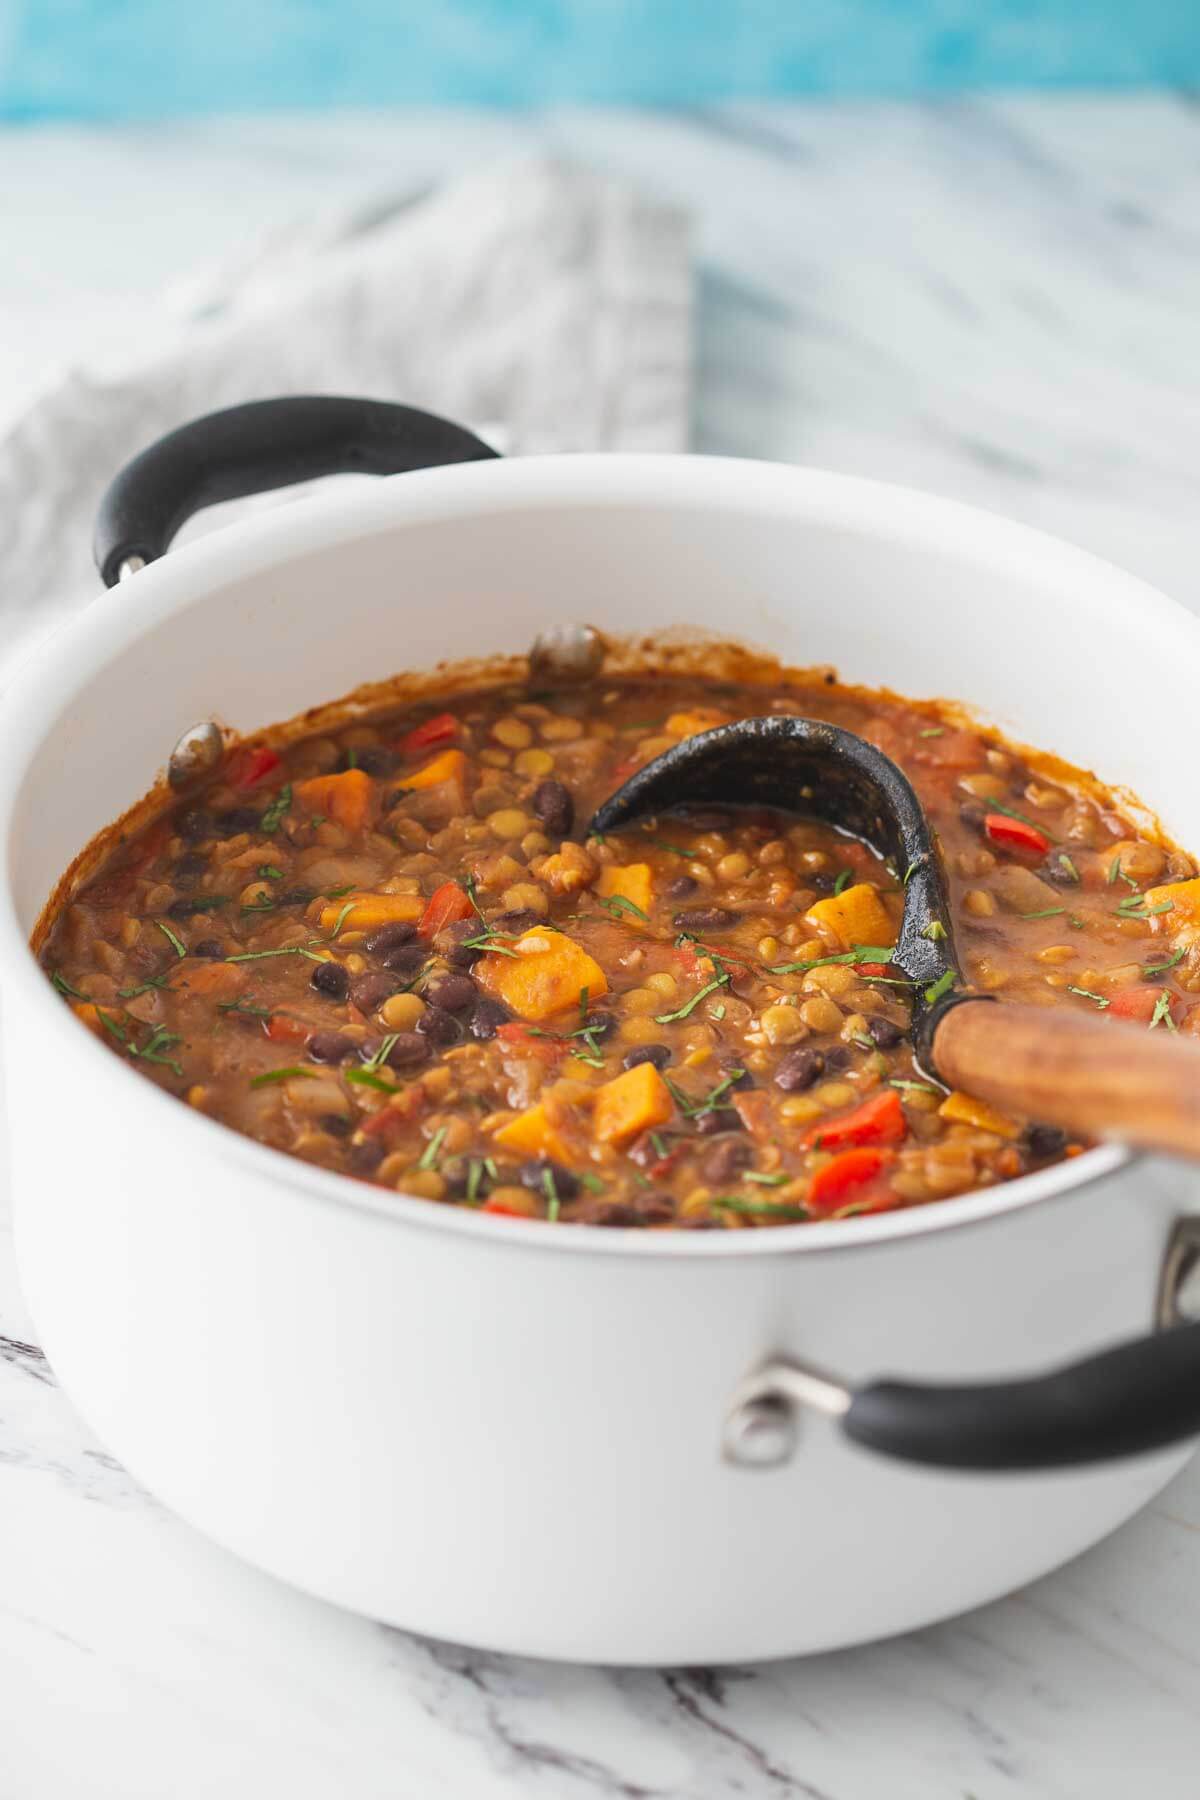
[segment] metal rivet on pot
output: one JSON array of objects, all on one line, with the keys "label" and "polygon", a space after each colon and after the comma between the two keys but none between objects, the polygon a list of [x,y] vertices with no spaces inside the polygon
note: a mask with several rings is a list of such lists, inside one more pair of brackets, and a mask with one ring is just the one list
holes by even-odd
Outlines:
[{"label": "metal rivet on pot", "polygon": [[546,628],[537,635],[529,651],[530,674],[541,680],[555,682],[585,681],[598,674],[604,659],[604,640],[594,627],[568,622],[561,622]]},{"label": "metal rivet on pot", "polygon": [[722,1445],[724,1460],[742,1467],[769,1468],[781,1466],[789,1461],[796,1447],[797,1425],[795,1408],[781,1396],[766,1394],[747,1400],[733,1409],[726,1419]]},{"label": "metal rivet on pot", "polygon": [[186,788],[199,779],[214,772],[221,760],[225,747],[223,732],[215,722],[208,720],[194,725],[181,735],[171,753],[168,763],[168,781],[174,789]]}]

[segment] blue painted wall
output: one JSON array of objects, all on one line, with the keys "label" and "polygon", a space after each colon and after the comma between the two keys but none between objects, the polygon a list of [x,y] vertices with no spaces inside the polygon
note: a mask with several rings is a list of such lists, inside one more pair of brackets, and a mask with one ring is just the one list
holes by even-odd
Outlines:
[{"label": "blue painted wall", "polygon": [[1200,0],[0,0],[0,119],[139,117],[277,107],[459,103],[517,106],[558,101],[688,103],[724,97],[827,93],[907,95],[999,86],[1200,84]]}]

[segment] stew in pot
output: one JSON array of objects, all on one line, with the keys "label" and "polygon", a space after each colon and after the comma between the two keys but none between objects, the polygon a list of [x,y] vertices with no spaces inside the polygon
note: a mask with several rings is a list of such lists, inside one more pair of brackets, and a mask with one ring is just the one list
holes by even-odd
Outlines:
[{"label": "stew in pot", "polygon": [[793,678],[768,687],[688,679],[604,677],[556,692],[500,687],[273,748],[265,742],[234,747],[217,775],[162,818],[126,837],[54,920],[41,952],[47,974],[86,1027],[145,1079],[261,1143],[383,1187],[497,1214],[606,1226],[745,1228],[911,1207],[1007,1179],[1079,1151],[1061,1132],[939,1088],[913,1063],[907,985],[890,962],[907,874],[828,826],[755,812],[699,810],[661,818],[608,841],[585,835],[593,810],[628,774],[684,736],[742,716],[790,712],[834,721],[870,739],[906,769],[941,839],[966,977],[981,992],[1139,1021],[1146,1030],[1200,1031],[1200,883],[1192,860],[1144,833],[1089,779],[960,723],[949,709],[839,686],[831,677]]}]

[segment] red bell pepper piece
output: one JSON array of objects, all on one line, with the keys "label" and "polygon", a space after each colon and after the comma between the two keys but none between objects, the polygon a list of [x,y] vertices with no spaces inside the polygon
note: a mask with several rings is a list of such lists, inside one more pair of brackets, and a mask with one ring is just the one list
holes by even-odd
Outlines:
[{"label": "red bell pepper piece", "polygon": [[547,1062],[556,1062],[566,1053],[567,1045],[560,1040],[534,1034],[530,1027],[523,1023],[515,1021],[498,1026],[494,1036],[505,1048],[536,1056]]},{"label": "red bell pepper piece", "polygon": [[237,751],[231,759],[226,774],[227,783],[235,788],[244,790],[254,787],[281,766],[281,759],[275,751],[266,746],[258,746]]},{"label": "red bell pepper piece", "polygon": [[889,971],[894,965],[870,962],[858,965],[857,972],[862,978],[879,977],[888,977]]},{"label": "red bell pepper piece", "polygon": [[[1107,1012],[1114,1017],[1148,1024],[1157,1009],[1163,989],[1135,987],[1119,991],[1112,999]],[[1169,996],[1168,1009],[1174,1006],[1176,997]],[[1177,1024],[1178,1020],[1171,1014],[1172,1022]]]},{"label": "red bell pepper piece", "polygon": [[990,812],[985,815],[984,826],[989,837],[1002,847],[1020,850],[1032,854],[1043,855],[1050,850],[1050,840],[1033,825],[1005,814]]},{"label": "red bell pepper piece", "polygon": [[898,1092],[885,1087],[850,1112],[828,1122],[813,1127],[806,1133],[803,1141],[808,1148],[839,1149],[850,1146],[880,1145],[900,1142],[907,1135],[908,1127]]},{"label": "red bell pepper piece", "polygon": [[447,881],[439,886],[430,898],[418,922],[418,935],[427,941],[451,924],[471,917],[474,911],[470,897],[462,886],[454,881]]},{"label": "red bell pepper piece", "polygon": [[[810,1212],[819,1217],[827,1217],[858,1201],[858,1191],[879,1176],[890,1160],[890,1153],[876,1148],[858,1147],[845,1150],[816,1172],[812,1179],[806,1204]],[[887,1210],[882,1204],[870,1210]]]},{"label": "red bell pepper piece", "polygon": [[493,1198],[490,1198],[483,1203],[482,1211],[497,1216],[524,1219],[530,1216],[508,1205],[502,1201],[498,1201]]},{"label": "red bell pepper piece", "polygon": [[265,1023],[265,1033],[269,1039],[276,1042],[295,1043],[306,1041],[311,1033],[312,1028],[298,1020],[281,1013],[274,1013]]},{"label": "red bell pepper piece", "polygon": [[460,721],[453,715],[447,712],[435,715],[404,735],[396,746],[405,757],[413,757],[435,746],[449,742],[457,735]]}]

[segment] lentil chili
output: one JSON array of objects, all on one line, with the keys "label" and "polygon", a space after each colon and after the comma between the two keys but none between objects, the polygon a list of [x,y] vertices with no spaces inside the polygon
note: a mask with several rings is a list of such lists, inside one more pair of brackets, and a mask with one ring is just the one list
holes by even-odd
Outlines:
[{"label": "lentil chili", "polygon": [[933,1085],[912,1062],[906,984],[890,962],[906,875],[831,828],[765,813],[705,809],[659,819],[606,842],[581,835],[597,804],[629,773],[685,735],[737,717],[787,711],[831,720],[867,737],[906,769],[941,839],[966,975],[977,989],[1027,1001],[1090,1008],[1158,1030],[1200,1031],[1200,885],[1192,860],[1137,830],[1103,791],[1056,765],[1050,775],[992,733],[962,727],[947,710],[814,680],[764,687],[672,678],[603,678],[553,694],[506,686],[274,747],[236,747],[214,780],[124,842],[56,917],[41,951],[45,971],[84,1024],[144,1078],[262,1143],[388,1188],[503,1215],[599,1225],[741,1228],[913,1206],[1016,1176],[1078,1150],[1059,1132]]}]

